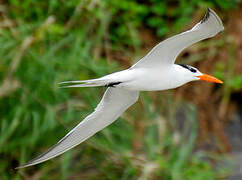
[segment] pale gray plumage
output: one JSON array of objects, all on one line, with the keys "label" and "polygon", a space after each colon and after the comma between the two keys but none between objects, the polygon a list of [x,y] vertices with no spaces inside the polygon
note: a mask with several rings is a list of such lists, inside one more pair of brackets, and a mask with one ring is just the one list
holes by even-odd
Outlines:
[{"label": "pale gray plumage", "polygon": [[46,152],[26,164],[25,164],[17,168],[21,168],[34,165],[42,162],[57,156],[61,154],[79,144],[96,133],[110,124],[118,118],[124,111],[138,100],[139,92],[137,91],[130,91],[118,88],[108,88],[105,93],[101,101],[96,108],[95,111],[88,116],[64,137],[55,145]]},{"label": "pale gray plumage", "polygon": [[214,11],[209,8],[208,8],[207,12],[202,20],[198,23],[190,30],[184,32],[171,37],[161,42],[154,47],[148,54],[135,64],[132,66],[133,68],[138,67],[152,67],[164,65],[164,63],[171,64],[175,62],[176,58],[180,53],[183,50],[189,46],[204,39],[206,39],[214,36],[221,31],[225,30],[224,29],[223,25],[220,19]]}]

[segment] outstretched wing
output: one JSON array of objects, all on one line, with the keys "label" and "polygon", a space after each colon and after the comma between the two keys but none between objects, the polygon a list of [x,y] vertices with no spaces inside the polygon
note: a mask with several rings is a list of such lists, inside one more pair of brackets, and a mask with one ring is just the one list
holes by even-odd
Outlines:
[{"label": "outstretched wing", "polygon": [[174,36],[163,41],[154,47],[148,54],[130,68],[145,67],[157,67],[162,66],[166,64],[172,64],[174,63],[176,58],[182,50],[183,50],[189,46],[204,39],[206,39],[214,36],[221,31],[225,30],[224,29],[222,22],[216,13],[212,10],[208,8],[207,12],[202,20],[193,27],[192,29]]},{"label": "outstretched wing", "polygon": [[76,146],[84,141],[113,122],[128,108],[138,100],[139,92],[137,91],[131,91],[123,89],[110,87],[106,91],[101,101],[98,105],[93,113],[88,116],[80,123],[65,136],[55,145],[46,152],[42,154],[38,157],[23,165],[16,168],[22,168],[38,164],[42,162],[46,161],[59,155]]}]

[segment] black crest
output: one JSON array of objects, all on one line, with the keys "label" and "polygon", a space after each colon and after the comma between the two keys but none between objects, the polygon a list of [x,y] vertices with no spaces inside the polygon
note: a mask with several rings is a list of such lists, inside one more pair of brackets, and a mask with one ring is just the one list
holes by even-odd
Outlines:
[{"label": "black crest", "polygon": [[185,68],[194,73],[198,72],[197,71],[196,69],[191,66],[183,64],[177,64]]}]

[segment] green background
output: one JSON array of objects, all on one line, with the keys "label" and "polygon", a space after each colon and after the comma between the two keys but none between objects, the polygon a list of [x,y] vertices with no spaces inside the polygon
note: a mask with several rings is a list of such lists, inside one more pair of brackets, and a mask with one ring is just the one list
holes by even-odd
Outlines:
[{"label": "green background", "polygon": [[[237,29],[242,25],[240,20],[242,9],[240,0],[174,0],[170,1],[150,0],[67,0],[10,0],[0,3],[0,179],[126,179],[203,180],[224,179],[235,174],[236,164],[233,154],[238,144],[232,145],[233,140],[229,132],[241,132],[241,128],[237,130],[239,126],[229,126],[235,119],[241,123],[241,107],[239,103],[241,98],[242,80],[241,61],[239,51],[242,40]],[[191,27],[203,17],[207,7],[214,9],[222,19],[226,30],[212,39],[201,42],[189,48],[180,57],[179,62],[190,64],[223,80],[224,85],[218,85],[202,82],[191,83],[179,89],[162,92],[143,92],[138,102],[131,108],[117,121],[77,147],[59,157],[36,166],[15,171],[15,167],[30,160],[46,150],[54,144],[95,108],[106,88],[84,88],[58,89],[58,82],[69,80],[81,80],[95,78],[120,70],[127,68],[148,52],[154,45],[167,37],[183,31]]]}]

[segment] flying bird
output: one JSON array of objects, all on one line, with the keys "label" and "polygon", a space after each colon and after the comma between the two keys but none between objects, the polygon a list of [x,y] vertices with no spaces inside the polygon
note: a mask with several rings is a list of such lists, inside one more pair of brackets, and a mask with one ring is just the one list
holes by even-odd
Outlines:
[{"label": "flying bird", "polygon": [[224,83],[220,80],[207,74],[202,73],[196,68],[189,65],[179,64],[174,64],[175,60],[182,50],[195,43],[205,39],[213,37],[219,32],[224,30],[224,28],[221,20],[215,12],[209,8],[202,20],[196,24],[193,28],[189,30],[171,37],[161,42],[152,49],[149,53],[128,69],[114,73],[95,79],[80,81],[68,81],[60,83],[63,87],[90,87],[105,86],[107,88],[100,102],[95,109],[94,112],[89,115],[66,135],[55,145],[46,152],[25,164],[16,168],[22,168],[38,164],[58,156],[81,143],[112,123],[125,111],[138,100],[140,90],[141,91],[158,91],[176,88],[192,81],[201,80],[218,83]]}]

